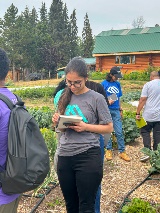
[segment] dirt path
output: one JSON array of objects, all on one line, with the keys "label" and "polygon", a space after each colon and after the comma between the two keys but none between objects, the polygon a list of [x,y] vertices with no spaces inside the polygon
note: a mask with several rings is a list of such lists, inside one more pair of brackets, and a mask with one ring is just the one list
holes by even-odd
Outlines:
[{"label": "dirt path", "polygon": [[[142,147],[142,143],[141,138],[133,143],[126,146],[126,150],[131,158],[131,162],[126,162],[118,157],[118,151],[116,150],[113,151],[113,161],[104,161],[104,175],[102,183],[101,211],[101,213],[116,213],[121,205],[126,194],[138,184],[143,181],[148,174],[148,170],[150,167],[150,162],[144,163],[140,163],[139,159],[142,154],[140,150]],[[57,187],[49,193],[35,212],[36,213],[66,213],[65,208],[63,197],[60,189],[61,188]],[[130,198],[137,197],[147,200],[152,203],[160,203],[160,190],[159,192],[160,185],[160,181],[150,181],[146,181],[146,182],[131,194]],[[32,209],[38,200],[37,198],[30,198],[22,197],[19,207],[18,213],[30,213]]]}]

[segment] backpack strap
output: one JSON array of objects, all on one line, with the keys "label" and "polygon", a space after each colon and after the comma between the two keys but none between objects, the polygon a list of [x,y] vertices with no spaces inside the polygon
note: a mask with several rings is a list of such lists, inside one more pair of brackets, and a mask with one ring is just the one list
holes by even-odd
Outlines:
[{"label": "backpack strap", "polygon": [[6,96],[0,93],[0,99],[7,105],[10,110],[12,110],[15,106],[11,100]]},{"label": "backpack strap", "polygon": [[22,100],[17,94],[13,93],[16,97],[18,102],[24,102]]},{"label": "backpack strap", "polygon": [[24,106],[24,103],[21,98],[17,95],[13,93],[16,97],[17,98],[17,102],[18,103],[14,104],[13,103],[8,97],[1,93],[0,94],[0,99],[7,105],[10,110],[11,110],[16,106],[14,105]]}]

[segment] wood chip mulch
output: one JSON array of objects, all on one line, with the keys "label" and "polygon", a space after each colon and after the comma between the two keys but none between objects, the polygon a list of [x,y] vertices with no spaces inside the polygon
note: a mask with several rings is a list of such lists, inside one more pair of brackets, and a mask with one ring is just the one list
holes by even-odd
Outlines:
[{"label": "wood chip mulch", "polygon": [[[149,161],[144,163],[140,162],[139,159],[143,154],[139,151],[143,146],[141,137],[134,142],[126,145],[126,153],[130,156],[131,160],[130,162],[126,162],[118,157],[118,150],[114,149],[113,154],[113,160],[109,161],[105,160],[104,163],[104,173],[102,183],[101,210],[101,213],[118,213],[120,209],[127,194],[131,191],[147,177],[149,173],[148,172],[150,165]],[[129,198],[130,200],[135,197],[143,199],[151,203],[155,204],[160,204],[160,175],[159,174],[152,176],[156,180],[146,180],[143,184],[130,194]],[[50,192],[43,201],[34,212],[37,213],[66,213],[65,208],[64,200],[59,186],[58,186]],[[24,197],[23,195],[18,208],[18,213],[33,213],[33,209],[40,198],[36,198]]]}]

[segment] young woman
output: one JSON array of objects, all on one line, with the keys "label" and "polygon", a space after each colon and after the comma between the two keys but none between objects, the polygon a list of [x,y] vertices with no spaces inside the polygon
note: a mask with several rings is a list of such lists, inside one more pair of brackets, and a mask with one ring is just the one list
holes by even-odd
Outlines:
[{"label": "young woman", "polygon": [[[93,90],[101,94],[105,97],[107,104],[109,104],[108,99],[106,96],[106,93],[102,85],[99,83],[92,81],[86,81],[86,85],[88,88]],[[56,88],[53,94],[54,100],[54,104],[55,108],[57,108],[60,97],[63,93],[64,89],[66,86],[65,80],[62,80]],[[111,134],[110,133],[106,133],[108,134],[102,135],[100,133],[100,139],[99,137],[101,151],[101,155],[102,163],[104,162],[104,147],[107,143],[109,140]],[[95,205],[95,213],[100,213],[100,208],[101,190],[101,183],[98,188],[98,190],[96,194]],[[57,173],[58,152],[58,148],[54,156],[54,168]],[[58,138],[59,138],[61,134],[60,132],[57,134]],[[59,146],[59,142],[58,144],[57,148]]]},{"label": "young woman", "polygon": [[74,125],[76,126],[69,126],[66,130],[62,129],[63,133],[59,140],[58,155],[58,159],[57,172],[60,185],[66,204],[67,213],[84,213],[88,212],[93,213],[95,212],[94,207],[95,199],[97,190],[102,180],[103,172],[99,139],[99,134],[111,133],[113,130],[112,120],[104,96],[86,87],[87,75],[87,68],[85,63],[80,57],[76,57],[69,62],[65,70],[66,74],[66,82],[67,86],[62,94],[58,103],[58,113],[54,113],[52,120],[55,126],[58,124],[59,114],[72,115],[80,115],[84,120]]}]

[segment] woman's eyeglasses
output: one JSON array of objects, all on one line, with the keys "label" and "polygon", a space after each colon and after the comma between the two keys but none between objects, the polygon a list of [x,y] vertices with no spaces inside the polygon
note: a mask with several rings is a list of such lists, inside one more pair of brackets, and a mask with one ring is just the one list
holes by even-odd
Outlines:
[{"label": "woman's eyeglasses", "polygon": [[66,79],[66,85],[69,87],[73,86],[72,85],[76,88],[80,88],[81,86],[82,81],[75,81],[73,82]]}]

